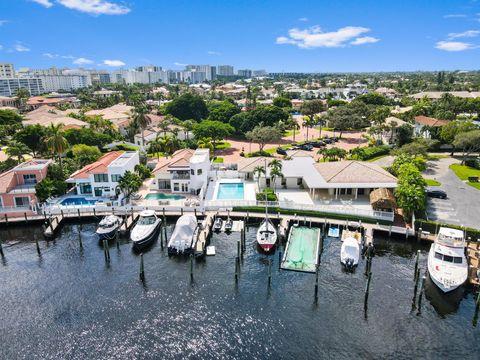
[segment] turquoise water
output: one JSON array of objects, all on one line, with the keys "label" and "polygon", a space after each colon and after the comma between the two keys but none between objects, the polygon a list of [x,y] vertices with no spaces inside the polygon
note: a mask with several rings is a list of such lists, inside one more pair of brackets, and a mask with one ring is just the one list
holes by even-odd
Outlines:
[{"label": "turquoise water", "polygon": [[96,203],[98,201],[94,200],[88,200],[85,198],[66,198],[62,200],[60,204],[63,205],[92,205]]},{"label": "turquoise water", "polygon": [[238,199],[243,200],[244,198],[244,184],[242,183],[219,183],[218,188],[217,199],[223,200],[224,199],[236,200]]},{"label": "turquoise water", "polygon": [[145,198],[147,200],[178,200],[185,199],[185,196],[177,195],[169,195],[162,193],[149,193],[151,194],[147,194]]}]

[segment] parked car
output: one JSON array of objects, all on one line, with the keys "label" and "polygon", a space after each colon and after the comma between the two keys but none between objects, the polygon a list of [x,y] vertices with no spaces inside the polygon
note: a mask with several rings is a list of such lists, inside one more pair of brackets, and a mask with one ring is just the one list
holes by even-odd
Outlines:
[{"label": "parked car", "polygon": [[310,145],[311,145],[315,148],[318,148],[326,146],[326,143],[323,141],[317,141],[315,142],[311,142]]},{"label": "parked car", "polygon": [[276,153],[282,155],[287,155],[287,150],[283,148],[279,147],[276,149]]},{"label": "parked car", "polygon": [[332,144],[333,142],[331,139],[327,138],[326,138],[322,141],[326,144]]},{"label": "parked car", "polygon": [[338,142],[339,140],[339,138],[335,136],[330,138],[332,139],[331,140],[335,142]]},{"label": "parked car", "polygon": [[434,198],[445,199],[447,198],[447,194],[445,191],[441,190],[439,190],[427,189],[426,192],[427,196],[430,197]]},{"label": "parked car", "polygon": [[298,149],[307,151],[311,151],[313,148],[314,147],[310,144],[302,144],[298,146]]}]

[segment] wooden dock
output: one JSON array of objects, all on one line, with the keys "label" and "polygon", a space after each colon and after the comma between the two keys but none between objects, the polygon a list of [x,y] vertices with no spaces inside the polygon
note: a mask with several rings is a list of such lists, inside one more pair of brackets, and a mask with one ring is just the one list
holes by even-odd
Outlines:
[{"label": "wooden dock", "polygon": [[469,271],[468,276],[469,274],[469,283],[476,286],[480,285],[479,277],[480,265],[480,242],[474,242],[470,241],[467,246],[467,259],[469,267],[468,266]]},{"label": "wooden dock", "polygon": [[212,213],[207,213],[205,218],[203,222],[203,226],[201,230],[199,231],[197,239],[195,246],[195,256],[203,256],[205,253],[208,239],[210,235],[214,220],[215,215],[212,211]]}]

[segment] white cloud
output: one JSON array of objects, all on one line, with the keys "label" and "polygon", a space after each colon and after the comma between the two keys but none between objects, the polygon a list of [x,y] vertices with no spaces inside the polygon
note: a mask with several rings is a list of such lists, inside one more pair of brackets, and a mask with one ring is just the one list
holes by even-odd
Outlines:
[{"label": "white cloud", "polygon": [[112,67],[118,67],[126,65],[125,63],[120,60],[104,60],[103,63],[103,65],[106,65]]},{"label": "white cloud", "polygon": [[3,50],[3,46],[1,44],[0,47],[0,51]]},{"label": "white cloud", "polygon": [[308,18],[306,17],[302,17],[297,20],[304,22],[308,22]]},{"label": "white cloud", "polygon": [[59,4],[60,4],[70,9],[76,10],[87,13],[97,15],[105,14],[106,15],[121,15],[129,13],[131,11],[128,7],[104,0],[57,0]]},{"label": "white cloud", "polygon": [[344,47],[350,42],[360,41],[357,45],[366,40],[357,40],[359,39],[372,38],[363,43],[373,42],[371,39],[378,41],[378,39],[367,37],[363,37],[357,38],[361,35],[370,31],[370,29],[364,27],[350,26],[341,28],[335,31],[327,32],[323,32],[319,26],[313,26],[303,30],[296,28],[290,29],[287,36],[277,37],[276,42],[278,44],[292,44],[302,48],[312,48],[325,47],[329,48],[336,47]]},{"label": "white cloud", "polygon": [[43,6],[47,8],[49,8],[53,6],[53,3],[51,1],[47,0],[30,0],[32,1]]},{"label": "white cloud", "polygon": [[480,31],[478,30],[469,30],[464,32],[458,33],[449,33],[448,36],[449,39],[462,38],[466,37],[468,38],[475,37],[479,35],[480,35]]},{"label": "white cloud", "polygon": [[48,53],[43,53],[42,55],[51,59],[58,58],[59,56],[60,55]]},{"label": "white cloud", "polygon": [[207,54],[210,55],[221,55],[221,53],[217,51],[214,51],[211,50],[207,51]]},{"label": "white cloud", "polygon": [[0,26],[2,26],[8,23],[10,21],[6,20],[0,20]]},{"label": "white cloud", "polygon": [[449,14],[442,16],[445,18],[464,18],[468,16],[464,14],[463,14]]},{"label": "white cloud", "polygon": [[75,59],[75,57],[71,55],[63,55],[59,57],[62,57],[60,58],[67,59]]},{"label": "white cloud", "polygon": [[76,59],[72,62],[72,63],[76,65],[81,65],[92,64],[93,62],[93,60],[88,59],[81,57]]},{"label": "white cloud", "polygon": [[178,62],[174,62],[174,65],[177,66],[186,66],[187,64],[182,63]]},{"label": "white cloud", "polygon": [[463,51],[476,48],[476,46],[469,43],[462,42],[448,41],[439,41],[441,42],[437,42],[435,48],[446,51],[453,52]]},{"label": "white cloud", "polygon": [[18,43],[14,45],[14,50],[18,52],[29,52],[30,50],[29,48],[20,43]]},{"label": "white cloud", "polygon": [[361,45],[371,43],[375,43],[379,41],[379,39],[374,37],[368,36],[364,36],[366,37],[360,37],[355,39],[355,40],[349,43],[352,45]]}]

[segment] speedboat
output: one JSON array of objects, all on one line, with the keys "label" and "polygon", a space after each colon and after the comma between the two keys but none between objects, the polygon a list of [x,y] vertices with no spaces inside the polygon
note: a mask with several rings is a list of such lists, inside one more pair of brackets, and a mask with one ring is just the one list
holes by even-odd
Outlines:
[{"label": "speedboat", "polygon": [[444,227],[440,227],[439,232],[435,240],[430,249],[428,259],[428,270],[431,279],[436,286],[445,293],[449,292],[459,287],[464,284],[468,277],[468,265],[465,253],[466,246],[463,231]]},{"label": "speedboat", "polygon": [[267,216],[261,224],[257,231],[257,242],[260,247],[263,251],[268,252],[275,246],[277,239],[277,233],[274,225],[270,221]]},{"label": "speedboat", "polygon": [[359,261],[360,255],[360,246],[357,233],[353,233],[345,229],[342,234],[342,241],[340,257],[341,262],[344,266],[346,270],[351,271],[357,266]]},{"label": "speedboat", "polygon": [[223,220],[219,217],[217,218],[216,218],[214,223],[213,226],[213,230],[217,232],[221,231],[223,224]]},{"label": "speedboat", "polygon": [[133,247],[136,248],[142,247],[151,244],[155,239],[158,234],[160,227],[161,223],[161,219],[156,216],[154,210],[146,210],[141,212],[139,218],[137,222],[131,231],[130,238],[133,243]]},{"label": "speedboat", "polygon": [[113,239],[123,223],[122,218],[114,215],[108,215],[103,218],[99,223],[96,233],[100,240],[108,240]]},{"label": "speedboat", "polygon": [[174,230],[168,243],[168,255],[176,255],[183,254],[187,255],[193,252],[195,246],[198,233],[198,223],[196,217],[193,215],[182,215],[177,221]]},{"label": "speedboat", "polygon": [[226,222],[225,220],[224,231],[227,232],[231,232],[233,227],[233,220],[231,218],[227,218]]}]

